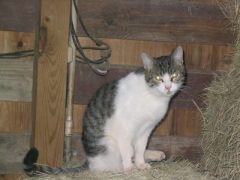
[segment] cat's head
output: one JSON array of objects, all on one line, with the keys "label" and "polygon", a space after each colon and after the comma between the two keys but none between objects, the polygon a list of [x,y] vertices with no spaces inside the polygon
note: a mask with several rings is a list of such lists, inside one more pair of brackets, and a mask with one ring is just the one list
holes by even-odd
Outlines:
[{"label": "cat's head", "polygon": [[183,50],[181,46],[179,46],[173,53],[172,55],[168,56],[164,56],[156,58],[153,58],[144,53],[141,55],[143,64],[144,64],[145,74],[145,79],[152,92],[162,95],[168,96],[172,96],[179,90],[183,83],[185,78],[185,69],[183,61]]}]

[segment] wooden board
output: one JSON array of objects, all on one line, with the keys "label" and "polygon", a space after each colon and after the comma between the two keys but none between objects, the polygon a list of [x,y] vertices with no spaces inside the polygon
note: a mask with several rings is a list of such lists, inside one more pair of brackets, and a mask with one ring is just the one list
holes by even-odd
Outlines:
[{"label": "wooden board", "polygon": [[[152,136],[149,142],[148,149],[155,150],[160,150],[164,151],[167,156],[167,158],[170,158],[174,156],[181,156],[186,159],[190,160],[192,162],[198,162],[202,154],[202,151],[200,146],[200,142],[201,138],[200,137],[196,137],[166,136]],[[73,138],[72,141],[73,145],[72,146],[72,150],[76,153],[76,157],[72,157],[75,159],[85,159],[85,155],[81,141],[81,134],[75,133],[72,138]]]},{"label": "wooden board", "polygon": [[165,152],[167,156],[167,158],[170,158],[174,156],[180,156],[184,158],[185,159],[187,159],[192,162],[199,162],[200,158],[202,154],[202,151],[200,143],[201,139],[200,137],[194,137],[174,136],[153,136],[150,140],[148,149],[157,150],[161,150]]},{"label": "wooden board", "polygon": [[0,101],[0,132],[30,132],[31,128],[31,103],[21,102],[6,102]]},{"label": "wooden board", "polygon": [[[4,31],[0,31],[0,53],[6,53],[19,51],[28,50],[33,50],[34,48],[35,39],[35,35],[34,33],[18,32]],[[1,4],[3,1],[0,2]],[[9,0],[8,2],[10,2]],[[0,7],[1,9],[1,5]]]},{"label": "wooden board", "polygon": [[[0,159],[0,174],[14,174],[23,172],[22,165],[22,161],[25,155],[29,149],[30,133],[0,133],[0,145],[1,143],[0,150],[1,154]],[[161,150],[165,152],[168,158],[178,155],[193,162],[198,162],[199,159],[202,153],[200,146],[200,137],[191,137],[169,136],[153,136],[150,140],[149,144],[148,149],[157,150]],[[71,159],[80,161],[85,159],[85,152],[84,152],[81,140],[81,134],[77,133],[74,133],[72,139],[72,149],[76,156]],[[10,147],[12,150],[10,154],[9,151]],[[62,157],[57,157],[60,158]]]},{"label": "wooden board", "polygon": [[[130,72],[132,72],[139,67],[134,66],[114,65],[112,66],[110,72],[105,76],[99,76],[92,72],[90,68],[86,65],[77,64],[76,67],[75,90],[74,91],[74,104],[87,104],[92,96],[102,85],[121,78],[125,76]],[[189,69],[186,84],[187,88],[178,94],[173,100],[170,104],[170,109],[192,110],[196,110],[198,109],[193,102],[194,101],[201,109],[203,106],[202,100],[203,98],[203,89],[210,84],[213,79],[214,75],[212,72],[202,71],[190,71]]]},{"label": "wooden board", "polygon": [[[107,42],[110,46],[112,50],[112,54],[110,58],[111,64],[132,65],[138,66],[142,66],[141,53],[146,53],[151,56],[154,57],[169,55],[180,45],[183,47],[184,53],[184,58],[186,69],[193,70],[209,70],[213,71],[220,70],[226,70],[231,62],[231,57],[233,53],[233,48],[230,46],[222,46],[199,44],[175,43],[165,42],[143,41],[138,40],[134,40],[110,39],[102,38],[103,41]],[[85,54],[91,59],[99,59],[100,55],[100,51],[88,50],[84,50]],[[96,46],[92,41],[84,37],[79,38],[79,39],[82,46],[89,46],[94,47]]]},{"label": "wooden board", "polygon": [[22,162],[24,157],[30,147],[30,133],[2,133],[1,131],[0,136],[0,150],[1,154],[0,159],[0,174],[23,173]]},{"label": "wooden board", "polygon": [[36,1],[16,0],[1,0],[0,3],[0,30],[16,31],[33,32],[35,31],[36,21],[36,9],[37,9],[36,5],[37,5]]},{"label": "wooden board", "polygon": [[[224,28],[229,22],[224,16],[216,2],[203,0],[194,0],[190,1],[186,0],[182,1],[170,0],[155,0],[150,2],[146,0],[135,1],[121,0],[106,1],[102,0],[79,0],[78,3],[80,12],[86,27],[91,34],[96,37],[124,39],[146,40],[170,42],[201,43],[207,44],[224,45],[231,44],[233,39],[234,38],[229,36],[228,29]],[[35,1],[13,0],[2,0],[0,3],[0,30],[34,32],[37,6]],[[85,36],[83,29],[79,28],[79,36]]]},{"label": "wooden board", "polygon": [[38,30],[36,33],[36,38],[35,53],[33,91],[32,114],[33,127],[32,130],[32,146],[38,147],[40,154],[38,163],[41,163],[58,167],[62,165],[63,161],[64,127],[65,114],[67,66],[68,48],[68,44],[69,26],[65,26],[69,24],[70,8],[70,0],[53,1],[45,0],[41,0],[41,7],[39,19],[40,19]]},{"label": "wooden board", "polygon": [[3,101],[12,101],[31,102],[32,100],[32,83],[33,69],[33,65],[32,60],[24,59],[18,60],[20,59],[1,59],[0,62],[0,100]]},{"label": "wooden board", "polygon": [[176,135],[177,136],[202,136],[202,123],[201,115],[199,111],[185,111],[175,110],[174,112],[172,130],[172,134]]},{"label": "wooden board", "polygon": [[[128,40],[106,39],[102,39],[109,43],[112,49],[112,55],[109,61],[113,64],[130,65],[142,66],[140,55],[144,52],[152,56],[156,56],[169,55],[179,44],[184,48],[186,69],[199,70],[222,70],[227,68],[231,62],[231,56],[232,48],[228,46],[198,45],[200,44],[185,44],[169,43],[145,41]],[[20,59],[7,59],[9,60],[0,59],[0,86],[9,88],[0,88],[0,100],[11,101],[16,101],[31,102],[32,67],[32,58],[24,58]],[[34,34],[32,33],[12,32],[0,31],[0,53],[5,53],[9,52],[33,49],[34,39]],[[88,57],[92,59],[96,59],[100,57],[100,53],[96,51],[89,51],[91,50],[85,52]],[[80,38],[81,43],[85,46],[95,46],[88,38]],[[9,81],[10,76],[13,80]],[[21,47],[17,46],[22,43]],[[11,91],[8,91],[10,87]]]},{"label": "wooden board", "polygon": [[[100,0],[78,0],[78,7],[84,22],[90,34],[96,37],[119,39],[152,40],[150,41],[178,42],[222,45],[233,44],[233,38],[230,37],[226,26],[230,23],[225,17],[217,4],[209,4],[194,2],[167,0],[154,0],[150,2],[146,0],[133,1],[125,0],[114,0],[110,1]],[[79,36],[85,36],[84,32],[78,24],[78,32]]]},{"label": "wooden board", "polygon": [[27,176],[22,174],[3,174],[5,175],[0,175],[0,179],[3,180],[23,180],[27,178]]}]

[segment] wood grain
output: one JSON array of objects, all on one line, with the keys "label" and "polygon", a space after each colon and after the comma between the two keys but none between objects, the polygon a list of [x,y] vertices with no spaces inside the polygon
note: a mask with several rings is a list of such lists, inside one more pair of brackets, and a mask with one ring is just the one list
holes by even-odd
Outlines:
[{"label": "wood grain", "polygon": [[[140,56],[142,52],[144,52],[152,56],[157,56],[168,55],[179,45],[183,46],[185,55],[185,64],[187,69],[202,70],[226,70],[231,62],[232,47],[228,46],[214,46],[210,45],[188,44],[167,43],[146,41],[125,40],[107,39],[103,39],[109,43],[112,49],[112,55],[110,59],[112,64],[133,65],[141,66],[142,62]],[[32,71],[32,58],[22,58],[20,59],[10,59],[6,60],[2,59],[0,61],[0,88],[0,100],[9,101],[18,101],[29,102],[31,101]],[[9,52],[21,50],[31,49],[34,41],[33,33],[17,33],[0,31],[0,36],[5,37],[0,40],[0,46],[4,50],[1,52]],[[100,53],[95,51],[85,51],[89,58],[96,59],[100,57]],[[88,38],[80,38],[81,42],[84,46],[90,46],[94,45]],[[23,46],[19,49],[17,46],[18,42],[23,42]]]},{"label": "wood grain", "polygon": [[[0,136],[0,145],[1,143],[0,150],[1,154],[0,159],[0,174],[23,173],[22,162],[24,157],[30,147],[30,133],[2,133],[1,131]],[[11,150],[11,152],[8,151]]]},{"label": "wood grain", "polygon": [[[112,56],[110,57],[110,61],[112,64],[131,65],[142,66],[141,53],[146,53],[153,57],[169,55],[180,45],[183,47],[184,53],[185,65],[187,69],[196,70],[212,70],[214,71],[227,69],[231,60],[231,56],[234,49],[230,46],[222,46],[199,44],[176,43],[164,42],[145,41],[137,40],[133,40],[111,39],[101,38],[102,40],[107,42],[110,46],[112,50]],[[89,50],[84,51],[88,57],[94,60],[100,58],[100,53],[97,51]],[[79,38],[82,46],[96,46],[92,41],[84,37]]]},{"label": "wood grain", "polygon": [[[133,1],[123,0],[103,1],[105,0],[78,0],[78,7],[85,25],[90,33],[95,37],[118,39],[124,39],[147,40],[156,41],[175,42],[213,44],[218,45],[225,45],[233,43],[233,37],[231,38],[227,29],[223,29],[229,22],[225,17],[217,4],[213,4],[193,2],[165,0],[154,0],[150,3],[146,0]],[[86,36],[83,30],[78,25],[78,32],[79,36]]]},{"label": "wood grain", "polygon": [[[223,29],[229,22],[224,16],[219,7],[216,1],[212,0],[186,0],[182,1],[172,0],[155,0],[150,2],[146,0],[135,1],[121,0],[108,1],[100,0],[96,1],[82,0],[78,0],[79,8],[84,22],[88,30],[93,36],[117,39],[128,39],[145,40],[171,42],[202,43],[206,44],[225,45],[232,43],[233,37],[229,36],[228,29]],[[2,0],[0,3],[0,30],[34,32],[35,28],[37,2],[19,0]],[[81,28],[78,30],[80,36],[85,36]]]},{"label": "wood grain", "polygon": [[74,104],[74,109],[73,113],[74,112],[73,116],[74,122],[74,132],[82,132],[82,128],[83,118],[87,105],[78,105]]},{"label": "wood grain", "polygon": [[23,180],[27,178],[27,176],[26,175],[18,174],[3,174],[5,175],[0,175],[0,179],[3,180]]},{"label": "wood grain", "polygon": [[201,115],[199,111],[183,111],[175,110],[173,120],[174,118],[173,130],[173,134],[179,136],[201,136],[202,130],[202,126]]},{"label": "wood grain", "polygon": [[36,21],[36,15],[37,9],[36,5],[37,5],[36,1],[16,0],[1,0],[0,3],[0,29],[2,30],[15,31],[33,32],[35,31]]},{"label": "wood grain", "polygon": [[0,101],[0,132],[29,132],[31,128],[31,103],[21,102],[6,102]]},{"label": "wood grain", "polygon": [[174,115],[174,110],[169,110],[167,113],[166,117],[162,120],[162,121],[156,128],[153,133],[153,135],[164,135],[168,136],[170,135],[174,135],[173,131]]},{"label": "wood grain", "polygon": [[12,101],[31,102],[32,100],[32,84],[33,68],[33,64],[32,60],[22,59],[1,59],[0,62],[0,100],[3,101]]},{"label": "wood grain", "polygon": [[[1,30],[0,33],[0,53],[6,53],[19,51],[28,50],[32,50],[34,49],[35,35],[34,33],[20,32],[5,31]],[[0,2],[1,4],[2,2],[2,1]],[[24,59],[26,59],[25,57]]]},{"label": "wood grain", "polygon": [[62,165],[63,161],[64,128],[65,113],[66,91],[67,64],[68,50],[68,43],[69,27],[65,24],[69,24],[70,6],[70,0],[65,0],[57,1],[41,0],[41,6],[39,28],[36,34],[34,76],[32,111],[33,111],[32,145],[38,148],[40,153],[38,163],[41,163],[58,167]]}]

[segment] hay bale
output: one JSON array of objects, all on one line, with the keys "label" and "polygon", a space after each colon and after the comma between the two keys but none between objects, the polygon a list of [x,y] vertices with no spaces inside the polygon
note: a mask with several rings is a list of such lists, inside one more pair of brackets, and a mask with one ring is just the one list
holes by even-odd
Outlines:
[{"label": "hay bale", "polygon": [[240,37],[240,0],[225,0],[221,6],[224,14],[231,20],[232,24],[233,30],[237,35],[234,52],[233,61],[227,72],[223,72],[221,76],[216,79],[207,89],[205,103],[207,107],[203,112],[202,116],[203,120],[203,135],[202,142],[203,156],[201,162],[201,166],[203,170],[206,170],[217,176],[221,179],[240,179],[240,104],[240,45],[239,41]]},{"label": "hay bale", "polygon": [[148,170],[142,171],[137,171],[132,173],[126,174],[122,173],[116,174],[112,173],[96,172],[83,171],[78,173],[65,175],[56,175],[58,176],[50,175],[44,175],[44,173],[41,177],[37,177],[27,178],[24,180],[80,180],[122,180],[126,179],[131,180],[196,180],[215,180],[216,178],[210,176],[209,174],[205,173],[201,173],[197,171],[196,165],[194,165],[188,161],[184,160],[180,161],[176,161],[168,160],[170,161],[152,163],[152,168]]}]

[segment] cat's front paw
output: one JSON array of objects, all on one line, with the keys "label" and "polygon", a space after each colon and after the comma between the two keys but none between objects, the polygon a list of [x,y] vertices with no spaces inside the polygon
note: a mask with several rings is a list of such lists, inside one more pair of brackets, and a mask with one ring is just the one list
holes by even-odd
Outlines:
[{"label": "cat's front paw", "polygon": [[161,151],[150,150],[146,150],[145,155],[144,153],[144,158],[146,162],[157,161],[161,161],[165,159],[166,157],[165,153]]},{"label": "cat's front paw", "polygon": [[123,167],[124,166],[120,165],[118,166],[114,169],[113,173],[121,173],[125,170],[123,170]]},{"label": "cat's front paw", "polygon": [[125,168],[124,169],[125,174],[126,173],[130,173],[138,171],[137,170],[137,168],[133,165]]},{"label": "cat's front paw", "polygon": [[139,164],[135,164],[138,169],[141,170],[146,170],[151,168],[151,165],[147,163],[143,163]]}]

